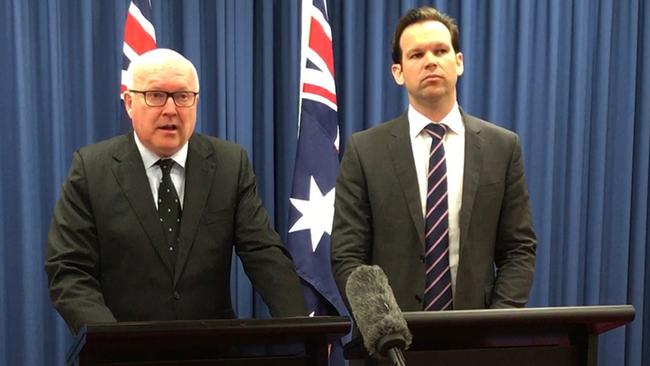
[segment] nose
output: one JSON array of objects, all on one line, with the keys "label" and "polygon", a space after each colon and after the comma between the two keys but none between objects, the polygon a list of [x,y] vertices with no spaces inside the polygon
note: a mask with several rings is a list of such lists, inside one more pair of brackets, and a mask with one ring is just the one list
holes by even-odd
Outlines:
[{"label": "nose", "polygon": [[428,51],[427,53],[426,51],[425,58],[426,64],[427,66],[436,65],[437,63],[437,59],[433,53],[433,52]]},{"label": "nose", "polygon": [[162,113],[165,115],[175,114],[177,113],[176,108],[176,106],[173,99],[171,95],[168,95],[168,96],[164,105]]}]

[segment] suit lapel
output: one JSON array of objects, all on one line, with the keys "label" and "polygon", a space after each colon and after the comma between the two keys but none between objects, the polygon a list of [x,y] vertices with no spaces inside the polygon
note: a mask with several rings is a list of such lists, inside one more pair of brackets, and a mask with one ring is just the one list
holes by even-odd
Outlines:
[{"label": "suit lapel", "polygon": [[188,153],[185,171],[185,192],[183,206],[183,211],[178,246],[179,244],[179,250],[174,273],[174,285],[176,284],[182,273],[195,240],[199,223],[204,212],[209,192],[214,181],[213,177],[216,170],[216,163],[209,158],[213,152],[209,145],[201,138],[193,134],[188,147]]},{"label": "suit lapel", "polygon": [[463,113],[463,119],[465,126],[465,155],[462,199],[459,224],[460,226],[460,254],[462,258],[462,252],[464,239],[467,235],[467,231],[471,220],[472,212],[483,165],[483,156],[481,151],[483,140],[480,136],[481,128],[474,118]]},{"label": "suit lapel", "polygon": [[135,144],[132,131],[123,142],[117,145],[113,155],[114,161],[112,167],[112,171],[122,191],[128,200],[140,223],[161,260],[165,265],[171,276],[173,270],[165,239],[154,202],[148,179],[146,175],[142,160]]},{"label": "suit lapel", "polygon": [[406,200],[413,223],[422,245],[424,248],[424,222],[419,193],[419,188],[409,133],[409,126],[406,114],[398,118],[397,122],[391,131],[392,139],[388,145],[392,162],[394,168],[404,196]]}]

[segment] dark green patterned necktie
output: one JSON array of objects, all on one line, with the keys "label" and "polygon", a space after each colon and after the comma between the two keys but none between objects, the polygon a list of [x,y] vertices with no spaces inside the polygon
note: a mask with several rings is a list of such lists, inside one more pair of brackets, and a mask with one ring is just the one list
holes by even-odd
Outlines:
[{"label": "dark green patterned necktie", "polygon": [[178,238],[180,227],[182,213],[179,199],[171,178],[170,173],[175,161],[171,159],[161,159],[156,164],[160,166],[163,176],[158,191],[158,212],[162,228],[164,232],[171,260],[173,265],[175,264],[176,254],[178,247]]}]

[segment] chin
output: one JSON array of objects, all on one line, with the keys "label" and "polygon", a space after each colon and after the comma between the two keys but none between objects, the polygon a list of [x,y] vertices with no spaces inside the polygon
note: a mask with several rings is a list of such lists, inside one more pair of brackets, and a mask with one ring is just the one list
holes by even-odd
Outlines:
[{"label": "chin", "polygon": [[168,146],[162,147],[158,147],[156,150],[157,154],[161,156],[162,157],[166,157],[170,156],[174,154],[180,149],[180,145],[178,146],[174,146],[172,147]]}]

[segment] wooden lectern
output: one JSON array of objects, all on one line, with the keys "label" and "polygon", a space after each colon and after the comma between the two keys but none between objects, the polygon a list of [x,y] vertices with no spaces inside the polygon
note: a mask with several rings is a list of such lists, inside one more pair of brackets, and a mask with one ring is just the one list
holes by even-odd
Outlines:
[{"label": "wooden lectern", "polygon": [[[618,306],[593,306],[476,310],[466,310],[435,312],[419,312],[403,313],[413,337],[413,343],[405,354],[408,366],[426,365],[431,366],[443,365],[464,366],[595,366],[597,362],[597,338],[599,334],[627,323],[633,320],[635,311],[631,305]],[[356,339],[346,345],[345,354],[347,359],[367,359],[368,355],[360,339]]]},{"label": "wooden lectern", "polygon": [[298,365],[307,366],[328,364],[328,344],[330,339],[344,336],[350,329],[349,319],[345,317],[298,317],[293,318],[213,320],[103,323],[87,325],[78,335],[67,359],[69,365],[205,365]]}]

